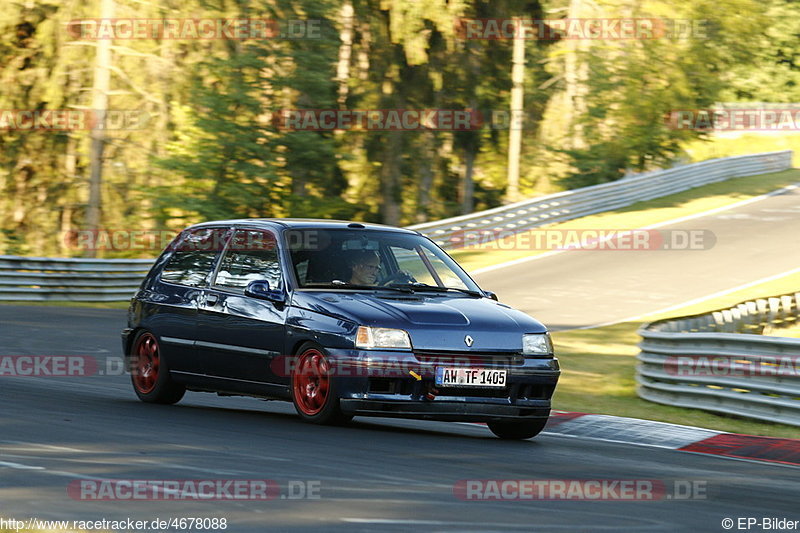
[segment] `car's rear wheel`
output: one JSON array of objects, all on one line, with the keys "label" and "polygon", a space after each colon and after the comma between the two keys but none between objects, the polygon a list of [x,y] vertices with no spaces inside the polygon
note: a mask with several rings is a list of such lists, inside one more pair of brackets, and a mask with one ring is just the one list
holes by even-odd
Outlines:
[{"label": "car's rear wheel", "polygon": [[546,419],[488,422],[487,424],[490,430],[498,437],[502,439],[513,440],[528,439],[536,436],[543,430],[548,420]]},{"label": "car's rear wheel", "polygon": [[131,381],[136,394],[142,401],[150,403],[169,404],[177,403],[185,395],[185,387],[171,380],[168,368],[161,352],[158,341],[154,335],[147,331],[141,331],[134,340],[130,356]]},{"label": "car's rear wheel", "polygon": [[342,413],[339,403],[337,379],[333,374],[329,360],[321,347],[311,344],[306,344],[299,350],[296,363],[291,373],[291,386],[293,402],[298,413],[304,420],[319,424],[340,424],[349,421],[353,416]]}]

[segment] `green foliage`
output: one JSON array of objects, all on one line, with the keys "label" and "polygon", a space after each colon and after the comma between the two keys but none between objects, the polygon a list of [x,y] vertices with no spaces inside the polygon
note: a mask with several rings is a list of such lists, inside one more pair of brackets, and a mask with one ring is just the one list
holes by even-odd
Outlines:
[{"label": "green foliage", "polygon": [[[772,22],[763,12],[763,5],[747,0],[729,0],[727,10],[721,11],[717,1],[701,0],[672,9],[671,18],[694,21],[693,34],[682,37],[597,44],[584,51],[582,60],[588,64],[589,72],[586,82],[586,113],[576,119],[585,134],[586,146],[563,150],[572,159],[575,170],[563,181],[569,188],[619,179],[629,171],[642,171],[671,165],[683,155],[682,144],[703,135],[699,132],[671,128],[664,118],[672,110],[706,109],[718,101],[727,85],[728,71],[737,66],[742,68],[751,61],[751,38],[760,34]],[[655,1],[639,6],[640,12],[626,11],[634,17],[652,16],[656,13],[665,13],[669,2]],[[742,78],[750,73],[741,71]]]},{"label": "green foliage", "polygon": [[232,51],[229,57],[212,59],[198,66],[192,88],[191,131],[180,143],[169,148],[173,155],[160,161],[161,167],[183,178],[183,186],[179,189],[169,186],[156,187],[154,200],[156,207],[165,210],[180,209],[184,214],[172,218],[184,217],[188,220],[270,216],[276,215],[275,206],[280,206],[282,192],[275,169],[270,163],[275,156],[265,140],[266,128],[259,121],[262,106],[258,95],[261,84],[260,74],[265,65],[259,54],[246,48],[240,51]]},{"label": "green foliage", "polygon": [[[508,129],[490,125],[467,131],[288,131],[277,127],[270,117],[284,109],[474,109],[491,118],[491,112],[509,110],[512,40],[465,40],[458,32],[459,18],[494,19],[521,16],[549,19],[576,15],[583,18],[650,17],[706,21],[707,38],[600,41],[527,41],[521,187],[529,195],[614,180],[631,171],[645,170],[704,153],[701,133],[670,129],[662,118],[667,110],[706,108],[720,101],[798,101],[800,75],[796,43],[800,30],[800,6],[788,0],[671,1],[481,0],[168,0],[157,4],[115,0],[116,18],[263,18],[281,21],[311,21],[318,33],[297,39],[131,39],[114,41],[110,108],[144,113],[149,119],[143,128],[107,132],[102,194],[103,227],[115,229],[175,230],[190,222],[216,218],[280,216],[339,218],[406,224],[461,214],[472,181],[474,207],[481,210],[501,204],[506,185]],[[0,253],[75,255],[63,235],[84,225],[88,197],[88,129],[69,131],[0,131]],[[98,17],[100,0],[68,3],[46,0],[9,3],[0,22],[0,109],[90,109],[96,41],[77,39],[66,30],[69,20]],[[352,4],[353,18],[346,21],[341,14]],[[136,252],[123,250],[105,254],[129,256]],[[341,66],[347,66],[344,80],[338,77]],[[350,47],[341,39],[349,31]]]},{"label": "green foliage", "polygon": [[728,85],[723,92],[723,99],[727,101],[778,102],[800,102],[800,49],[797,45],[800,34],[800,6],[792,0],[774,0],[761,7],[765,10],[766,23],[761,26],[757,32],[753,32],[747,40],[748,59],[732,66],[725,77]]}]

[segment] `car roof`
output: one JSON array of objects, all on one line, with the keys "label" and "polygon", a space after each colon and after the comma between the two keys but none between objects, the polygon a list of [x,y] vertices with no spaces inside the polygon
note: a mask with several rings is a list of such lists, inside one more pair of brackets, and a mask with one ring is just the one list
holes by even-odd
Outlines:
[{"label": "car roof", "polygon": [[249,219],[234,219],[203,222],[189,227],[192,228],[200,228],[210,226],[240,226],[261,227],[267,229],[358,229],[391,231],[412,234],[420,234],[415,231],[403,228],[381,224],[352,221],[321,219],[287,218],[253,218]]}]

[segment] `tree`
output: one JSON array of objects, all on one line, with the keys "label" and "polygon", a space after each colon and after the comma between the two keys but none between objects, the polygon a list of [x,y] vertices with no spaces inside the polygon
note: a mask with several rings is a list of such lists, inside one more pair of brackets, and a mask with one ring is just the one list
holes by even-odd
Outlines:
[{"label": "tree", "polygon": [[[680,19],[705,22],[699,28],[702,32],[685,37],[624,41],[605,41],[588,49],[583,56],[589,71],[585,99],[587,111],[575,119],[583,133],[586,147],[562,150],[572,158],[575,169],[563,182],[570,188],[619,179],[629,170],[640,171],[671,164],[682,152],[682,142],[700,136],[701,132],[671,128],[664,118],[671,110],[707,108],[718,99],[726,85],[726,73],[732,66],[746,62],[749,57],[749,37],[758,34],[766,21],[758,6],[744,0],[730,0],[731,12],[721,12],[714,1],[703,0],[682,6],[673,16]],[[604,16],[622,15],[634,18],[669,12],[672,7],[668,2],[654,2],[649,11],[628,9],[618,14],[606,8]]]}]

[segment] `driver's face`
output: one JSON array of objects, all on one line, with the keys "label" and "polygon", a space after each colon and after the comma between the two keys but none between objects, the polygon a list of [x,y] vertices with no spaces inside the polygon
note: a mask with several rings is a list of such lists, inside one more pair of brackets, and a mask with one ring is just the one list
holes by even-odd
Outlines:
[{"label": "driver's face", "polygon": [[379,258],[375,257],[366,260],[365,262],[354,265],[351,278],[350,283],[355,284],[362,284],[371,285],[376,283],[380,266],[380,262]]}]

